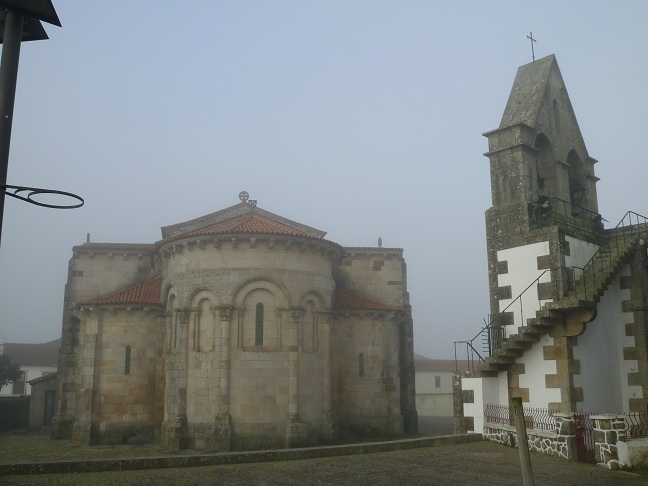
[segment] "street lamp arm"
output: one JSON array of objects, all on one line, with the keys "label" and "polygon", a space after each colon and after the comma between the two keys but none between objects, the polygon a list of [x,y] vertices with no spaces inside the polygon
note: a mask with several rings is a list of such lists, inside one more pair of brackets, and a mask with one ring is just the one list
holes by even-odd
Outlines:
[{"label": "street lamp arm", "polygon": [[[68,192],[50,189],[8,185],[1,185],[0,188],[4,188],[4,194],[27,202],[42,207],[58,209],[72,209],[82,207],[84,204],[84,199],[78,195]],[[66,204],[51,204],[42,202],[33,198],[36,196],[50,194],[64,196],[76,200],[76,203]],[[25,192],[28,193],[25,195],[20,195]]]}]

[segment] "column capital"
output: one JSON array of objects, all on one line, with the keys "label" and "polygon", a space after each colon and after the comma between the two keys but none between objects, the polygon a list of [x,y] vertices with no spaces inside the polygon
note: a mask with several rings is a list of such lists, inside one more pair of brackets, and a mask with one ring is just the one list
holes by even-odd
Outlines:
[{"label": "column capital", "polygon": [[303,307],[292,307],[287,309],[289,317],[289,318],[297,320],[304,316],[305,310]]},{"label": "column capital", "polygon": [[186,308],[178,308],[174,309],[175,312],[178,318],[181,322],[188,322],[189,320],[192,309],[188,308],[184,307]]},{"label": "column capital", "polygon": [[211,309],[217,312],[221,320],[226,321],[227,321],[231,320],[231,316],[233,309],[233,305],[228,305],[223,304],[215,306]]}]

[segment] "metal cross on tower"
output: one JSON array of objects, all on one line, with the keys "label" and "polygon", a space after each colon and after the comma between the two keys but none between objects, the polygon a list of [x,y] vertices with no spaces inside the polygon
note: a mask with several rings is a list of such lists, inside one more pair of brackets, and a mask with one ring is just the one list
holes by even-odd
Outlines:
[{"label": "metal cross on tower", "polygon": [[536,39],[533,39],[533,35],[531,31],[530,33],[531,34],[527,36],[528,40],[529,38],[531,42],[532,52],[532,60],[535,61],[534,47],[534,43],[537,42]]}]

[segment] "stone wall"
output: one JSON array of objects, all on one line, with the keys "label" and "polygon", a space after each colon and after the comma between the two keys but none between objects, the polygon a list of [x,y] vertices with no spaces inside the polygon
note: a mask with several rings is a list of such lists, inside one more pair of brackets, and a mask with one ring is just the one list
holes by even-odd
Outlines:
[{"label": "stone wall", "polygon": [[361,315],[339,316],[336,337],[337,349],[335,389],[334,399],[341,433],[347,436],[394,436],[403,434],[403,418],[401,414],[398,352],[399,330],[397,323],[384,318],[377,319],[375,313],[368,312]]},{"label": "stone wall", "polygon": [[[549,431],[533,429],[534,428],[527,429],[528,446],[530,451],[544,454],[555,457],[572,460],[577,458],[576,441],[576,432],[573,415],[569,413],[554,413],[555,425],[554,429]],[[517,447],[517,435],[515,426],[501,424],[487,423],[484,425],[483,434],[484,440]]]},{"label": "stone wall", "polygon": [[625,416],[612,414],[604,414],[600,415],[594,415],[590,417],[593,427],[593,431],[595,446],[595,456],[597,464],[612,469],[618,469],[620,466],[619,447],[622,443],[625,447],[627,425],[625,420]]},{"label": "stone wall", "polygon": [[[610,469],[619,469],[622,465],[629,464],[631,460],[627,441],[627,424],[625,415],[609,414],[591,415],[594,444],[594,456],[597,464]],[[555,424],[554,429],[550,431],[543,431],[530,428],[527,430],[529,450],[569,460],[577,460],[578,456],[575,421],[573,413],[553,413]],[[516,426],[494,423],[485,423],[483,431],[483,438],[490,441],[511,446],[517,446]],[[645,456],[645,439],[633,439],[637,441],[636,450],[636,457]]]},{"label": "stone wall", "polygon": [[391,248],[365,248],[347,247],[341,262],[335,273],[336,281],[340,286],[375,300],[399,307],[409,306],[409,295],[407,291],[407,283],[406,266],[403,256],[403,250]]}]

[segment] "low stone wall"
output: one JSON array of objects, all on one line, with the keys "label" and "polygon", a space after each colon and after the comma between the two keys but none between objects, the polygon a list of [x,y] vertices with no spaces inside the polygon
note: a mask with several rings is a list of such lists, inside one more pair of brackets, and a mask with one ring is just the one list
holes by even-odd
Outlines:
[{"label": "low stone wall", "polygon": [[598,465],[602,465],[611,469],[618,469],[620,465],[627,461],[624,457],[620,462],[619,452],[620,446],[623,445],[622,449],[627,452],[626,439],[626,429],[627,427],[624,415],[606,414],[594,415],[590,417],[592,421],[595,446],[595,457]]},{"label": "low stone wall", "polygon": [[[533,428],[527,429],[528,446],[530,451],[570,460],[577,459],[575,428],[573,414],[567,413],[554,413],[555,426],[553,431],[538,430]],[[493,423],[486,423],[483,430],[483,439],[517,448],[517,438],[515,426]]]},{"label": "low stone wall", "polygon": [[[619,469],[621,465],[630,464],[627,440],[627,423],[624,415],[608,414],[590,416],[594,441],[594,453],[597,464],[610,469]],[[555,426],[553,431],[536,430],[531,428],[527,429],[528,441],[530,451],[571,460],[576,460],[578,456],[575,421],[573,413],[554,413]],[[486,423],[483,430],[483,438],[490,441],[511,446],[517,446],[516,427],[508,425],[495,423]]]}]

